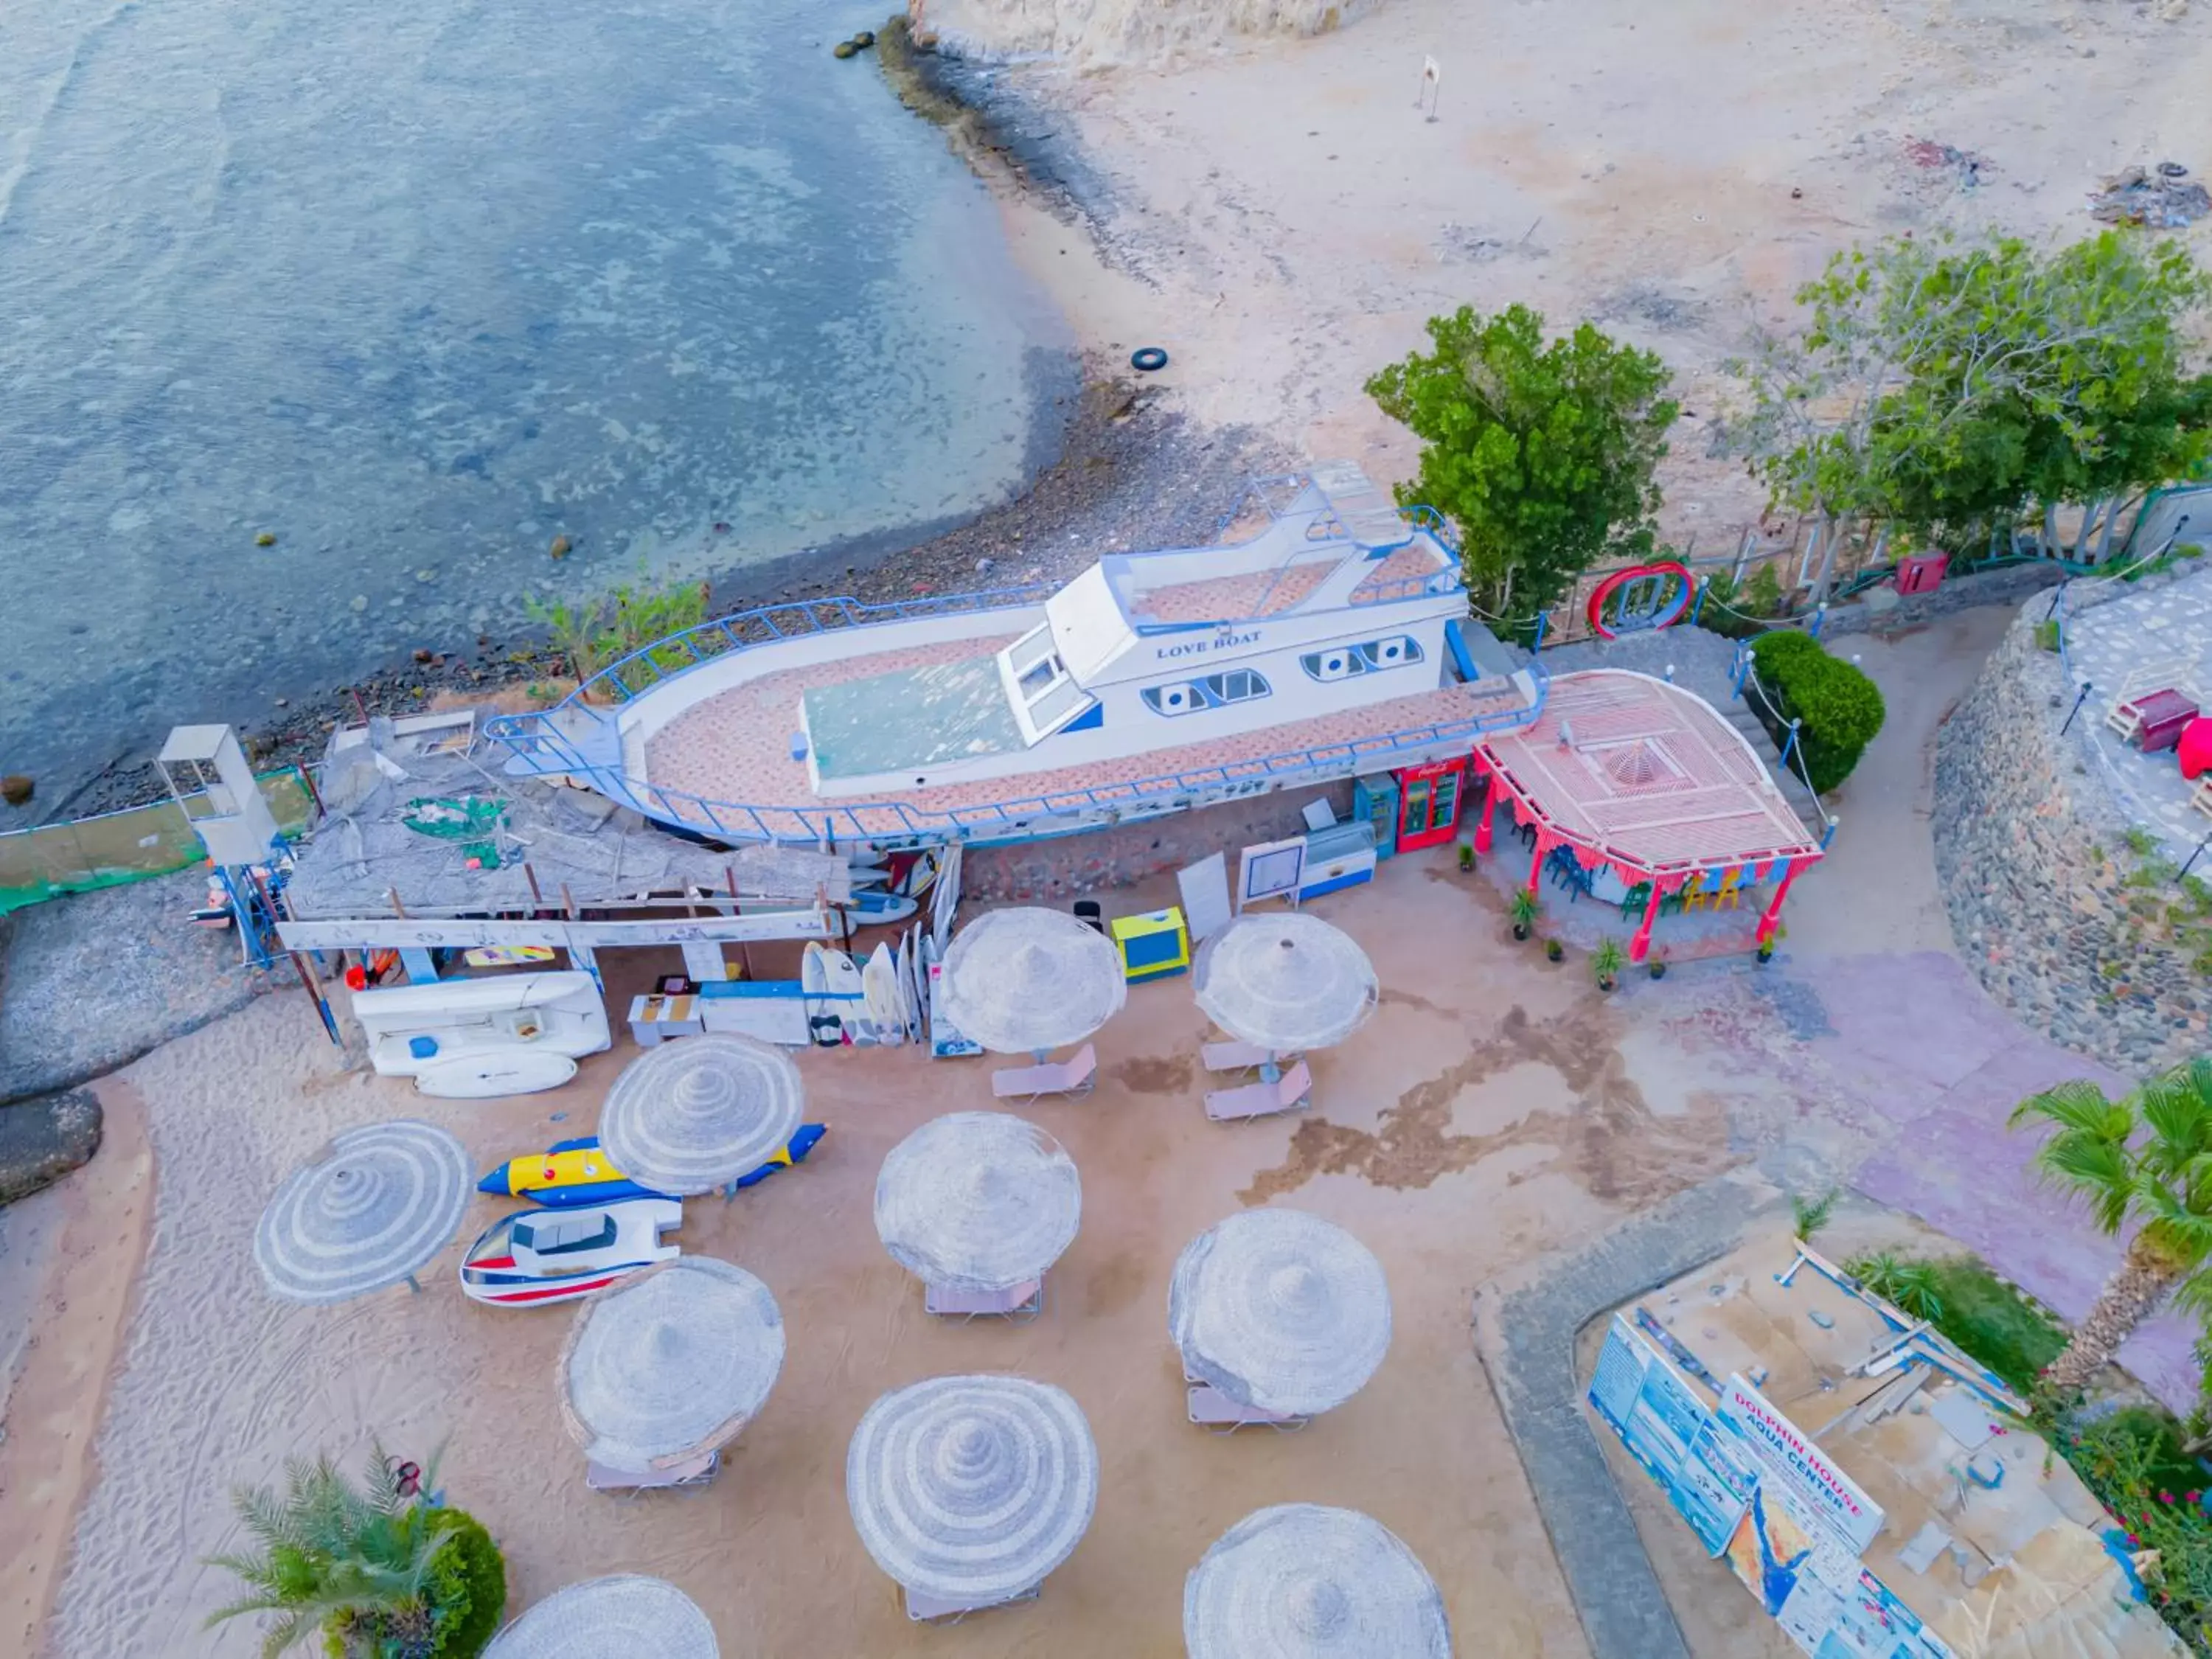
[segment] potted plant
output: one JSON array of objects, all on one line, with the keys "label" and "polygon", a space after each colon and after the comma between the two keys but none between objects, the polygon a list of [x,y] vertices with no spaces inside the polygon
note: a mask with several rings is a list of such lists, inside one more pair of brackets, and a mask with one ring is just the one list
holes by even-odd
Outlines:
[{"label": "potted plant", "polygon": [[1668,965],[1665,947],[1660,947],[1649,957],[1647,965],[1650,976],[1654,980],[1662,979],[1665,975]]},{"label": "potted plant", "polygon": [[1778,926],[1771,935],[1759,941],[1756,954],[1756,961],[1762,964],[1771,962],[1774,954],[1777,943],[1786,935],[1786,929]]},{"label": "potted plant", "polygon": [[1609,936],[1601,939],[1592,954],[1591,967],[1598,988],[1602,992],[1609,994],[1616,988],[1618,975],[1626,957],[1618,941]]},{"label": "potted plant", "polygon": [[1527,889],[1517,889],[1512,896],[1510,908],[1514,939],[1523,942],[1528,939],[1540,914],[1540,907],[1534,894]]},{"label": "potted plant", "polygon": [[1558,938],[1547,938],[1544,943],[1546,957],[1551,962],[1555,963],[1563,960],[1565,952],[1564,945]]},{"label": "potted plant", "polygon": [[1472,872],[1475,867],[1475,852],[1473,844],[1468,841],[1458,843],[1458,854],[1459,867],[1462,872]]}]

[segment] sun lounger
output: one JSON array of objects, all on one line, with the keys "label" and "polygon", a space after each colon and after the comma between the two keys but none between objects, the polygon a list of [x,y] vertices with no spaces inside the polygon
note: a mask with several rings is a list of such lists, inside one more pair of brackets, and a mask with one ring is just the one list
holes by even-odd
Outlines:
[{"label": "sun lounger", "polygon": [[1202,1044],[1202,1062],[1206,1071],[1221,1073],[1257,1070],[1270,1062],[1273,1057],[1271,1051],[1257,1045],[1241,1042]]},{"label": "sun lounger", "polygon": [[969,1613],[1038,1599],[1042,1588],[1041,1583],[1009,1596],[974,1603],[943,1601],[926,1595],[909,1588],[903,1590],[904,1602],[908,1619],[915,1622],[957,1623]]},{"label": "sun lounger", "polygon": [[1244,1405],[1203,1382],[1191,1381],[1187,1389],[1188,1421],[1218,1433],[1232,1433],[1244,1425],[1265,1425],[1284,1432],[1293,1432],[1308,1425],[1310,1418],[1264,1412]]},{"label": "sun lounger", "polygon": [[1033,1105],[1044,1094],[1060,1094],[1073,1099],[1087,1096],[1095,1089],[1097,1068],[1094,1045],[1087,1043],[1066,1062],[999,1070],[993,1074],[994,1096],[1000,1099],[1018,1098]]},{"label": "sun lounger", "polygon": [[1307,1064],[1300,1060],[1273,1083],[1261,1082],[1233,1090],[1207,1092],[1205,1109],[1209,1119],[1218,1121],[1237,1121],[1303,1109],[1310,1103],[1312,1081]]},{"label": "sun lounger", "polygon": [[930,1314],[967,1321],[980,1316],[999,1316],[1022,1322],[1037,1316],[1043,1306],[1043,1282],[1042,1279],[999,1291],[974,1291],[933,1285],[926,1285],[925,1309]]},{"label": "sun lounger", "polygon": [[592,1491],[605,1492],[703,1486],[712,1480],[720,1468],[720,1452],[715,1451],[691,1462],[641,1473],[618,1469],[586,1459],[586,1486]]}]

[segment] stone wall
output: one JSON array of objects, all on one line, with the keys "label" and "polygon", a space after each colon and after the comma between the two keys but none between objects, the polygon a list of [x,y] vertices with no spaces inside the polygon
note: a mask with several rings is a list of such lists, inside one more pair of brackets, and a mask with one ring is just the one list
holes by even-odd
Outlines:
[{"label": "stone wall", "polygon": [[2067,574],[2063,567],[2051,562],[2039,561],[1946,580],[1932,592],[1899,598],[1887,587],[1872,590],[1886,596],[1876,601],[1869,594],[1832,607],[1823,623],[1822,637],[1877,630],[1888,631],[1918,625],[1964,609],[2019,602],[2030,594],[2057,584]]},{"label": "stone wall", "polygon": [[[2131,1077],[2172,1065],[2203,1052],[2211,1000],[2185,947],[2172,940],[2160,918],[2182,895],[2168,876],[2148,886],[2125,884],[2136,862],[2124,841],[2128,823],[2078,746],[2058,732],[2075,698],[2056,656],[2034,638],[2049,602],[2031,599],[1937,736],[1932,826],[1937,868],[1958,948],[1990,994],[2031,1027]],[[2079,718],[2101,717],[2094,702]]]},{"label": "stone wall", "polygon": [[1218,851],[1230,854],[1233,883],[1235,853],[1243,846],[1303,833],[1302,808],[1314,799],[1327,798],[1340,817],[1349,814],[1352,784],[1347,781],[1289,788],[1203,809],[1057,839],[968,850],[961,866],[963,895],[994,902],[1046,902],[1132,884],[1198,861]]}]

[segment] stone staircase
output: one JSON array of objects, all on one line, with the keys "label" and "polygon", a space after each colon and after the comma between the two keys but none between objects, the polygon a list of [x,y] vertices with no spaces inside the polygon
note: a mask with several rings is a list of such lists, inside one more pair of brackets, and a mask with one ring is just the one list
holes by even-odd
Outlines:
[{"label": "stone staircase", "polygon": [[1784,796],[1812,839],[1818,841],[1826,833],[1826,819],[1816,797],[1811,793],[1795,765],[1783,766],[1778,747],[1747,700],[1732,698],[1717,705],[1719,711],[1746,739],[1765,764]]}]

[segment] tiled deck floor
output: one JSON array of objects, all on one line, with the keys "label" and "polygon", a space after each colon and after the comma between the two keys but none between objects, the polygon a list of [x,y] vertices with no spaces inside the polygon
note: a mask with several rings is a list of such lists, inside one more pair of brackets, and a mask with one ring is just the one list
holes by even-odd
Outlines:
[{"label": "tiled deck floor", "polygon": [[[1131,611],[1162,623],[1196,623],[1285,613],[1296,608],[1340,566],[1341,561],[1313,562],[1279,572],[1272,569],[1207,579],[1135,592],[1130,601]],[[1376,563],[1351,594],[1352,604],[1373,603],[1390,586],[1434,574],[1444,567],[1431,549],[1418,544],[1399,550]]]},{"label": "tiled deck floor", "polygon": [[2174,659],[2187,665],[2183,673],[2200,691],[2212,697],[2212,571],[2207,571],[2084,611],[2068,622],[2068,659],[2077,680],[2086,677],[2094,686],[2069,735],[2089,751],[2093,764],[2127,815],[2162,840],[2166,856],[2179,865],[2212,827],[2212,819],[2189,806],[2195,783],[2182,777],[2172,750],[2145,756],[2105,726],[2105,715],[2117,696],[2145,670]]},{"label": "tiled deck floor", "polygon": [[[672,720],[647,744],[646,775],[650,784],[713,801],[801,809],[849,808],[865,797],[822,797],[811,790],[805,763],[790,757],[800,693],[822,685],[994,652],[1007,641],[988,638],[911,648],[769,675],[707,699]],[[1505,681],[1479,689],[1456,684],[1243,735],[1145,752],[1133,757],[999,779],[913,789],[890,797],[920,812],[941,812],[1085,790],[1107,790],[1147,778],[1248,764],[1272,756],[1332,744],[1357,743],[1425,726],[1468,719],[1517,704],[1519,694]],[[860,820],[871,833],[896,833],[902,826],[896,814],[862,814]],[[672,799],[670,805],[704,828],[713,824],[705,811]]]}]

